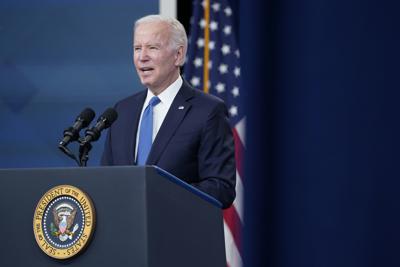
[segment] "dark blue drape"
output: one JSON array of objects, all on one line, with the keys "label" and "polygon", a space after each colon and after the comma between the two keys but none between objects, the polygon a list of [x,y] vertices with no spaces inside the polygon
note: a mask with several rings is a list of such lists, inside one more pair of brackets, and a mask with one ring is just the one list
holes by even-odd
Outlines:
[{"label": "dark blue drape", "polygon": [[243,83],[248,119],[247,138],[245,227],[244,244],[246,266],[400,266],[400,187],[399,126],[400,28],[399,3],[395,1],[327,1],[313,0],[297,1],[247,0],[240,2],[240,39]]}]

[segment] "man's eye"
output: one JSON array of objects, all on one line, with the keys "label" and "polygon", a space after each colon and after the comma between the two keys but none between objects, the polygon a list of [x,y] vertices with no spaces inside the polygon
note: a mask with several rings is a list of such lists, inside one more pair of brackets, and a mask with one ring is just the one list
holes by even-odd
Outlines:
[{"label": "man's eye", "polygon": [[134,47],[134,51],[140,51],[142,49],[138,47]]},{"label": "man's eye", "polygon": [[150,49],[153,50],[157,50],[159,48],[155,46],[151,46]]}]

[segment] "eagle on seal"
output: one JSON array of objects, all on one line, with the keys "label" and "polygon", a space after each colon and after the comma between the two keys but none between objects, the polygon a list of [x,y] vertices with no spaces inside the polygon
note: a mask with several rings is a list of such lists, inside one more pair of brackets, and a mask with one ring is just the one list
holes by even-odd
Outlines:
[{"label": "eagle on seal", "polygon": [[53,209],[53,221],[55,225],[58,229],[53,234],[59,237],[61,241],[64,241],[74,233],[70,231],[71,226],[72,227],[77,210],[71,205],[68,203],[62,203],[58,205]]}]

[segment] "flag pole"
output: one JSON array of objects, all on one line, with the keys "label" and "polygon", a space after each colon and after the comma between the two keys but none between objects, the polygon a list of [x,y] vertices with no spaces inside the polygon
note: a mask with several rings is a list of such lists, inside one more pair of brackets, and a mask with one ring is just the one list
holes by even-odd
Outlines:
[{"label": "flag pole", "polygon": [[204,12],[205,25],[204,30],[204,37],[205,41],[204,50],[204,54],[203,75],[203,90],[205,93],[209,93],[209,89],[208,85],[209,81],[209,71],[208,67],[209,57],[209,38],[210,40],[209,31],[210,11],[210,0],[205,0],[204,3],[205,3]]}]

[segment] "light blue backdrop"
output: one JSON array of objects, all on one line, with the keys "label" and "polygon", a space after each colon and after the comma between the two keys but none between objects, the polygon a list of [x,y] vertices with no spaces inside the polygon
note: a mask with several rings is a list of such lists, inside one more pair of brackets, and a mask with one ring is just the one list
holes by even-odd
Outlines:
[{"label": "light blue backdrop", "polygon": [[[74,162],[59,151],[57,145],[62,136],[63,129],[72,125],[75,118],[84,107],[92,107],[96,112],[96,119],[106,108],[114,105],[116,101],[142,88],[135,72],[132,61],[132,26],[136,19],[147,14],[158,13],[158,0],[104,1],[106,0],[30,1],[1,0],[0,6],[0,168],[74,166]],[[105,134],[101,138],[93,147],[88,165],[93,166],[99,165]],[[69,146],[72,150],[77,151],[77,146]]]}]

